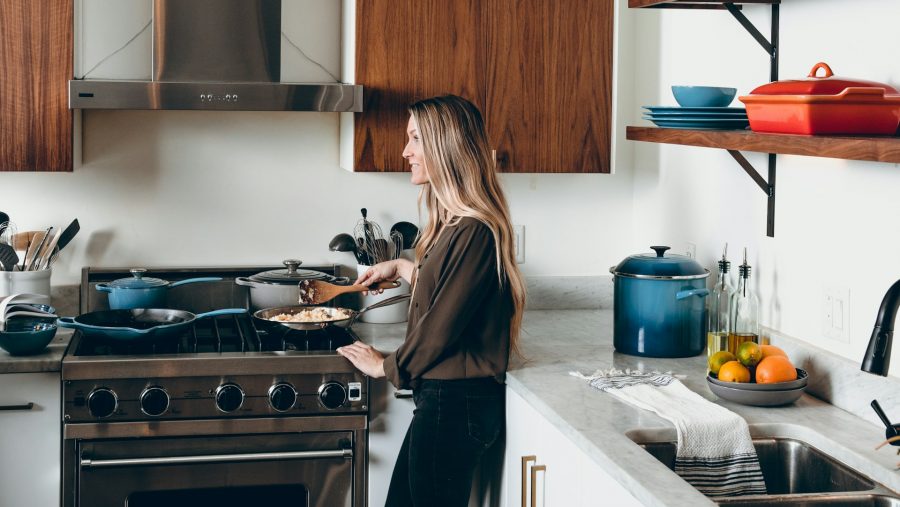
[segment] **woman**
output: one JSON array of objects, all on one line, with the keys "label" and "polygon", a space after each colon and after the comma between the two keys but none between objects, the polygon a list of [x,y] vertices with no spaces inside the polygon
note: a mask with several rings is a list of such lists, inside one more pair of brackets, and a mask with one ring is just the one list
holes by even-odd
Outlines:
[{"label": "woman", "polygon": [[356,280],[366,286],[381,280],[407,279],[413,286],[406,339],[396,352],[385,355],[360,341],[337,350],[364,373],[374,378],[386,376],[397,388],[412,388],[416,409],[396,463],[388,493],[387,506],[467,506],[475,468],[482,454],[497,438],[504,425],[504,378],[511,350],[516,351],[525,300],[525,285],[515,262],[514,239],[507,205],[497,180],[481,114],[473,104],[455,95],[422,100],[409,107],[408,142],[402,154],[410,165],[412,184],[420,185],[419,204],[425,203],[429,218],[416,247],[415,263],[402,259],[376,264]]}]

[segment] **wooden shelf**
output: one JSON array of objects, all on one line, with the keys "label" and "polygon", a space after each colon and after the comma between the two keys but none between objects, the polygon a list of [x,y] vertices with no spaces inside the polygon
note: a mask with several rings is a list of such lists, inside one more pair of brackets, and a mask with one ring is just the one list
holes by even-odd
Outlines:
[{"label": "wooden shelf", "polygon": [[[724,9],[723,4],[727,2],[723,0],[629,0],[629,8],[670,8],[693,9]],[[744,4],[780,4],[780,0],[736,0],[726,3],[732,3],[737,5]]]},{"label": "wooden shelf", "polygon": [[731,131],[697,130],[628,126],[626,132],[627,140],[717,148],[728,150],[824,157],[830,158],[900,163],[900,137],[809,136],[801,135],[755,133],[749,130]]}]

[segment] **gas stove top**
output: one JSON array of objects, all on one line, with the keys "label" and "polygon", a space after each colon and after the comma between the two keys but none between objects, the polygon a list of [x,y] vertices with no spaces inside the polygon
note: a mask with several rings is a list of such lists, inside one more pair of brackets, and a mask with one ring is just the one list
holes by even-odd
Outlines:
[{"label": "gas stove top", "polygon": [[[62,363],[63,390],[66,422],[144,421],[149,420],[261,417],[362,413],[367,411],[367,379],[334,349],[359,339],[351,330],[332,326],[318,331],[256,330],[251,315],[222,316],[199,319],[180,336],[164,340],[121,342],[87,337],[76,331]],[[175,268],[149,269],[151,275],[171,281],[200,276],[222,276],[223,281],[183,285],[169,291],[169,307],[199,313],[222,308],[250,307],[248,289],[232,283],[235,277],[251,275],[274,267],[250,267],[246,268]],[[82,277],[82,313],[107,309],[106,295],[95,290],[95,284],[130,276],[128,269],[103,269],[85,268]],[[339,266],[311,267],[339,277]]]}]

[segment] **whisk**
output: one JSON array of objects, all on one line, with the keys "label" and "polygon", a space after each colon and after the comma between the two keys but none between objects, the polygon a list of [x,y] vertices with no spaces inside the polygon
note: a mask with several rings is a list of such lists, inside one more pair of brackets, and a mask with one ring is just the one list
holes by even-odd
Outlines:
[{"label": "whisk", "polygon": [[363,257],[370,266],[390,259],[391,254],[389,243],[384,237],[383,232],[379,225],[375,222],[367,219],[367,208],[361,208],[362,217],[357,223],[353,234],[357,240],[358,248],[361,252]]}]

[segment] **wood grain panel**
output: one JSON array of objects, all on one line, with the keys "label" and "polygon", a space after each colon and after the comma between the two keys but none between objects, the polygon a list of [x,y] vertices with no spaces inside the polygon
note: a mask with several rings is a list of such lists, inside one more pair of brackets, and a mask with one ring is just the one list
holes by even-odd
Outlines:
[{"label": "wood grain panel", "polygon": [[591,0],[555,0],[551,2],[537,2],[529,0],[492,0],[482,20],[485,48],[481,61],[484,71],[485,115],[491,140],[497,146],[499,170],[507,172],[610,172],[610,143],[611,121],[613,2]]},{"label": "wood grain panel", "polygon": [[478,72],[476,66],[477,36],[475,23],[481,4],[480,0],[357,0],[356,82],[364,86],[364,113],[355,113],[354,170],[361,171],[401,172],[409,170],[401,154],[406,141],[407,106],[416,100],[436,95],[451,93],[465,97],[482,107],[482,100],[477,86]]},{"label": "wood grain panel", "polygon": [[3,40],[0,50],[0,68],[3,72],[0,82],[0,171],[72,171],[72,156],[73,116],[67,105],[67,83],[73,72],[73,0],[43,0],[35,1],[3,0],[0,4],[0,24]]},{"label": "wood grain panel", "polygon": [[735,131],[707,131],[628,126],[626,132],[626,138],[630,140],[716,148],[731,150],[811,156],[845,159],[900,163],[900,137],[824,136],[755,133],[749,130]]}]

